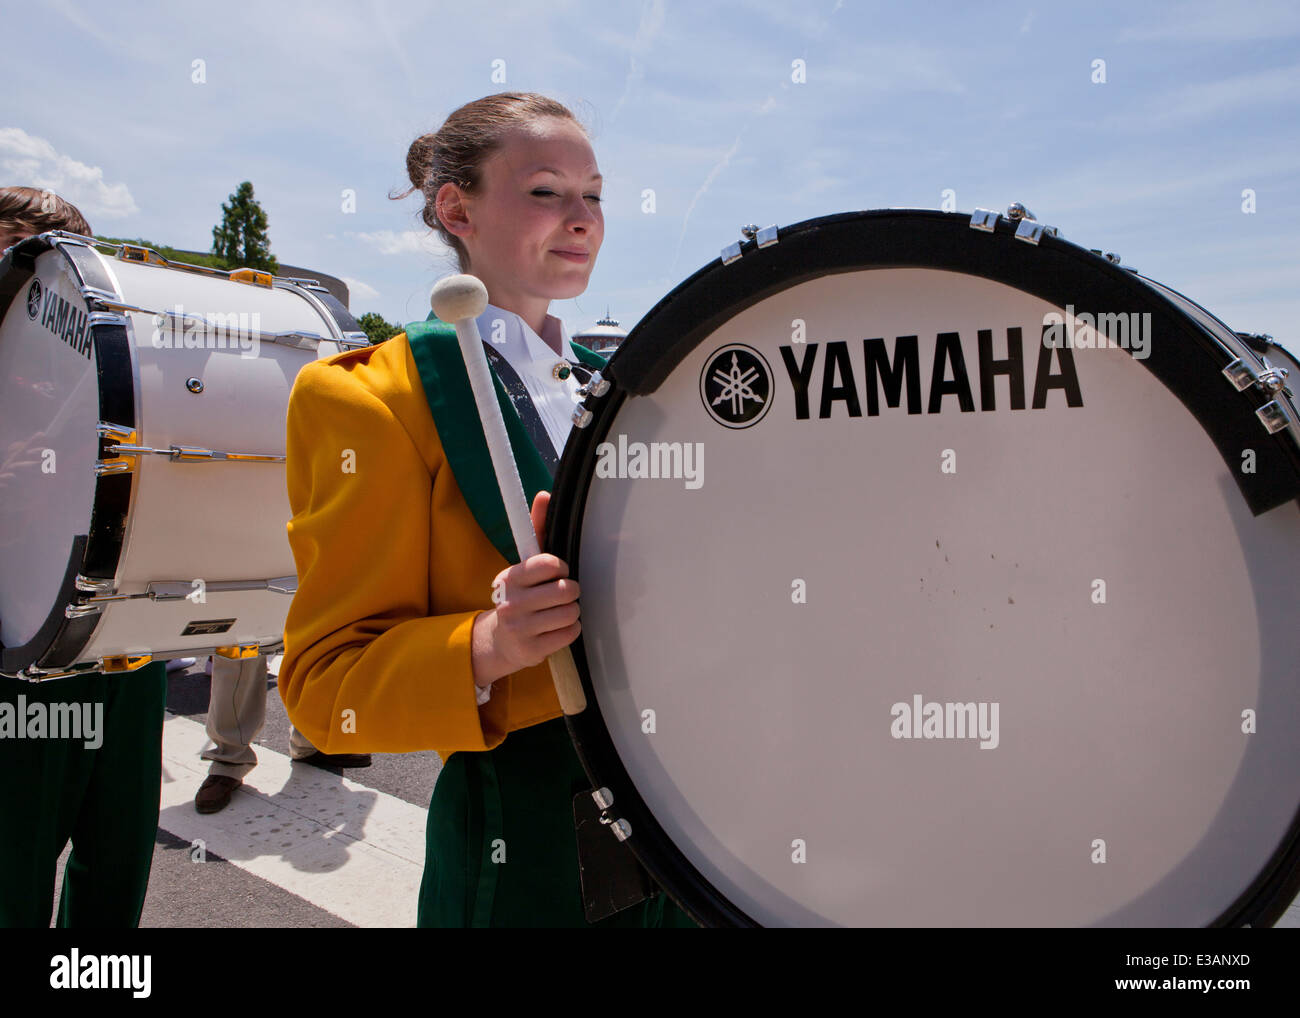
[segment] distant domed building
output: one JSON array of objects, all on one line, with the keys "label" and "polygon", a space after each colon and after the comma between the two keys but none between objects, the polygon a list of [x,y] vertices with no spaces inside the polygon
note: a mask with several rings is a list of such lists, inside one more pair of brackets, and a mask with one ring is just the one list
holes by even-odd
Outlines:
[{"label": "distant domed building", "polygon": [[619,322],[611,318],[608,307],[606,316],[598,321],[596,325],[571,336],[573,341],[597,353],[607,356],[615,351],[626,337],[628,332],[619,328]]}]

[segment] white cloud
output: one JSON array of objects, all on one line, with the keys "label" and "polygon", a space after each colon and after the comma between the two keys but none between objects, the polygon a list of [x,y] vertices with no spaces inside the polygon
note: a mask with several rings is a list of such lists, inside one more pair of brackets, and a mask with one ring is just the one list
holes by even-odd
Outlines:
[{"label": "white cloud", "polygon": [[425,254],[438,254],[446,251],[447,247],[428,230],[408,230],[402,231],[383,230],[371,232],[348,233],[347,237],[354,237],[374,247],[379,253],[387,255]]},{"label": "white cloud", "polygon": [[342,280],[348,285],[350,299],[373,300],[380,296],[379,291],[363,281],[352,277],[342,276]]},{"label": "white cloud", "polygon": [[76,206],[91,221],[92,229],[96,218],[121,218],[140,212],[125,183],[106,184],[102,168],[87,165],[58,152],[50,142],[16,127],[0,128],[0,172],[6,184],[12,186],[28,186],[51,190]]}]

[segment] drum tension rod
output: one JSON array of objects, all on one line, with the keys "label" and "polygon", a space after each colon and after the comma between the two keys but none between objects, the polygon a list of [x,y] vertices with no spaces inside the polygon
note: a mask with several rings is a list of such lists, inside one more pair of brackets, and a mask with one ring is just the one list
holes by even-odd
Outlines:
[{"label": "drum tension rod", "polygon": [[740,258],[745,244],[751,241],[755,242],[755,249],[769,247],[779,242],[779,233],[777,225],[770,225],[761,229],[754,224],[746,224],[740,229],[744,240],[733,243],[723,248],[720,257],[723,264],[728,265]]},{"label": "drum tension rod", "polygon": [[590,396],[595,397],[601,397],[609,391],[611,383],[603,378],[598,370],[592,373],[587,382],[577,389],[577,395],[584,399]]},{"label": "drum tension rod", "polygon": [[[1289,391],[1285,385],[1290,372],[1285,368],[1273,365],[1261,354],[1263,369],[1259,370],[1241,358],[1236,358],[1222,369],[1223,374],[1238,392],[1254,387],[1274,397]],[[1274,399],[1256,409],[1256,415],[1269,434],[1275,434],[1284,430],[1293,424],[1292,416],[1281,400]]]},{"label": "drum tension rod", "polygon": [[614,800],[612,792],[606,787],[602,787],[591,792],[594,803],[601,809],[600,822],[609,827],[619,841],[625,841],[632,835],[631,823],[621,818],[614,819],[610,813]]},{"label": "drum tension rod", "polygon": [[283,455],[231,452],[175,445],[163,448],[116,442],[108,445],[105,450],[113,459],[97,463],[96,473],[120,472],[129,469],[129,465],[119,466],[122,457],[150,454],[167,456],[172,462],[216,462],[221,461],[244,462],[284,463],[287,458]]},{"label": "drum tension rod", "polygon": [[[1036,246],[1044,235],[1055,237],[1060,234],[1057,228],[1039,223],[1033,214],[1021,202],[1014,202],[1008,208],[1005,214],[1007,220],[1017,224],[1015,235],[1016,239]],[[1000,215],[995,211],[977,207],[972,214],[969,225],[971,229],[989,233],[993,233]]]},{"label": "drum tension rod", "polygon": [[1256,371],[1240,358],[1234,360],[1222,370],[1238,391],[1243,391],[1252,385],[1273,395],[1284,390],[1289,373],[1288,369],[1271,364],[1265,356],[1261,356],[1264,370]]},{"label": "drum tension rod", "polygon": [[[111,579],[96,579],[78,575],[75,582],[76,589],[91,594],[78,604],[66,606],[65,615],[71,618],[94,613],[105,603],[143,599],[148,599],[157,602],[171,602],[190,599],[195,591],[192,581],[150,581],[144,591],[127,594],[116,593],[116,582]],[[215,581],[205,584],[204,591],[209,594],[256,591],[293,595],[297,589],[297,575],[289,575],[266,579]]]},{"label": "drum tension rod", "polygon": [[[576,398],[583,401],[589,397],[600,397],[606,394],[610,389],[611,383],[602,377],[598,370],[591,373],[587,381],[576,390]],[[583,406],[578,406],[574,411],[571,418],[573,425],[581,430],[589,426],[594,416],[592,411]]]}]

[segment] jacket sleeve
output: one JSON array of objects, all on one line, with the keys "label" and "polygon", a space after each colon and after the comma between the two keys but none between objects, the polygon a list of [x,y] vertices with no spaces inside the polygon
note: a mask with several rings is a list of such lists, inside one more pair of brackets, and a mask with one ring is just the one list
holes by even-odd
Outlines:
[{"label": "jacket sleeve", "polygon": [[292,517],[287,529],[300,583],[286,619],[285,652],[277,683],[291,721],[317,748],[326,753],[486,750],[500,743],[506,733],[492,730],[493,712],[479,712],[472,675],[470,635],[478,610],[430,617],[430,535],[439,522],[431,517],[432,469],[390,408],[343,365],[313,362],[300,371],[290,397],[287,419],[287,484]]}]

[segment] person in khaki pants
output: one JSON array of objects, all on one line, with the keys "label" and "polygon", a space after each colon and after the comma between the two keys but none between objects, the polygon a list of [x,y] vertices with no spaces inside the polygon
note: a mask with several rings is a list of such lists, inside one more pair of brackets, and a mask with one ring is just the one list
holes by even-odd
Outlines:
[{"label": "person in khaki pants", "polygon": [[[216,813],[228,805],[233,792],[258,762],[252,746],[265,724],[268,671],[266,655],[236,660],[213,654],[210,699],[205,730],[211,742],[200,757],[211,762],[209,774],[196,794],[195,806],[198,813]],[[370,766],[370,754],[323,754],[295,728],[290,726],[290,756],[294,761],[324,767],[341,768]]]}]

